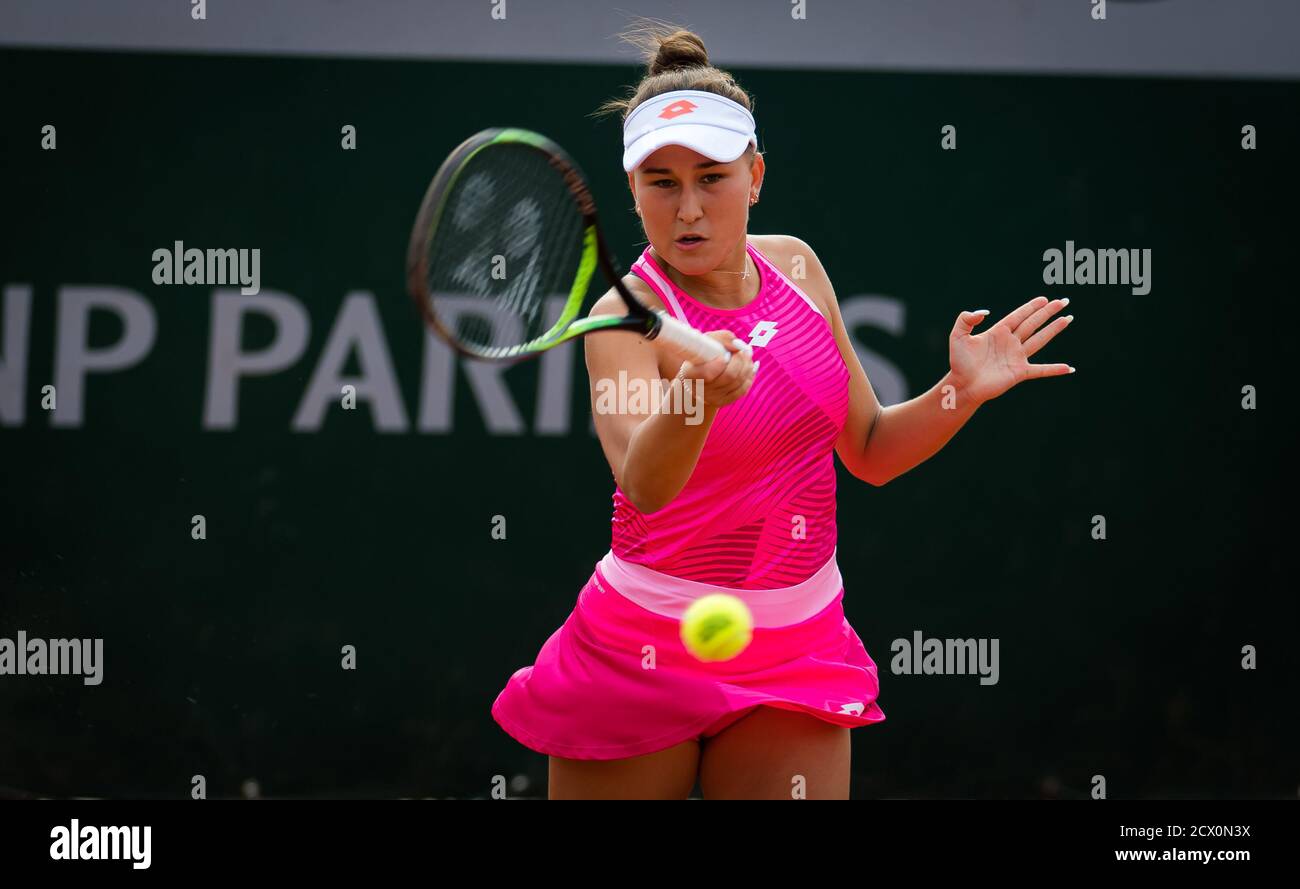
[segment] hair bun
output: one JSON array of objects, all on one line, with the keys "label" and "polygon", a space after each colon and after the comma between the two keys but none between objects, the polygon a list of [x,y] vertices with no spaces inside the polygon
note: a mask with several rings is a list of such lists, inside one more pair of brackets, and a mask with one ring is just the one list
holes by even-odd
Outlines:
[{"label": "hair bun", "polygon": [[707,52],[701,39],[695,33],[685,30],[679,30],[661,39],[658,49],[650,63],[648,69],[650,75],[656,75],[665,72],[684,68],[708,66],[709,62]]},{"label": "hair bun", "polygon": [[626,97],[608,100],[599,107],[593,117],[617,112],[624,123],[635,108],[645,101],[663,93],[679,90],[693,90],[711,92],[733,101],[752,112],[754,102],[729,73],[711,65],[702,37],[677,24],[644,18],[620,34],[623,40],[636,48],[637,53],[647,66],[647,73]]}]

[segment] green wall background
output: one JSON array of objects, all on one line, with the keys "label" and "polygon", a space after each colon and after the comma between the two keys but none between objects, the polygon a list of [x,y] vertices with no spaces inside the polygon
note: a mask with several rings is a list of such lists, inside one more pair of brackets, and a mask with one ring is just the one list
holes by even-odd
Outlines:
[{"label": "green wall background", "polygon": [[[210,796],[232,795],[251,777],[267,796],[487,795],[494,774],[528,776],[523,795],[544,795],[546,760],[512,741],[489,716],[494,695],[563,620],[609,541],[612,478],[587,423],[585,367],[576,353],[571,424],[564,434],[489,435],[461,374],[452,433],[376,433],[369,409],[332,410],[318,433],[291,432],[290,421],[346,294],[374,294],[409,416],[417,412],[423,331],[403,289],[404,246],[418,202],[440,159],[465,136],[490,125],[542,130],[570,150],[591,178],[622,267],[643,248],[620,167],[618,122],[585,115],[639,75],[631,68],[9,51],[1,54],[6,235],[0,242],[0,283],[34,287],[25,422],[0,428],[0,636],[103,637],[104,684],[87,688],[75,677],[0,677],[0,784],[49,794],[188,796],[192,775],[205,774]],[[946,371],[946,337],[959,310],[988,307],[996,318],[1036,294],[1069,295],[1076,322],[1035,360],[1075,364],[1077,375],[1025,384],[985,408],[932,460],[881,489],[840,474],[839,549],[848,616],[882,670],[883,724],[854,732],[854,796],[1079,796],[1103,773],[1111,796],[1294,796],[1297,787],[1296,600],[1286,576],[1295,421],[1290,403],[1298,94],[1294,83],[735,70],[753,95],[769,172],[752,231],[796,234],[817,249],[841,298],[882,293],[905,303],[904,333],[858,328],[859,343],[900,367],[916,395]],[[312,316],[304,358],[287,371],[243,382],[236,431],[202,429],[212,287],[154,287],[151,252],[178,239],[199,247],[261,247],[263,287],[294,295]],[[89,378],[82,426],[53,429],[38,394],[53,372],[58,288],[81,283],[130,288],[151,301],[160,325],[152,352],[133,369]],[[1142,297],[1121,286],[1044,289],[1041,253],[1070,239],[1080,246],[1151,248],[1154,288]],[[986,688],[974,676],[892,676],[890,643],[917,630],[928,636],[1000,638],[1001,682]],[[531,422],[536,364],[510,370],[511,390]],[[91,342],[112,342],[121,325],[96,315]],[[939,151],[941,125],[958,126],[958,151]],[[58,151],[40,151],[40,126],[58,126]],[[339,150],[342,124],[357,126],[359,151]],[[339,669],[343,644],[358,646],[359,670]],[[1258,151],[1239,148],[1244,123],[1259,128]],[[208,540],[190,539],[191,515],[207,516]],[[1259,647],[1259,670],[1240,669],[1245,644]],[[1242,386],[1258,387],[1259,410],[1241,410]],[[1090,539],[1092,515],[1107,516],[1109,539]],[[507,516],[508,540],[491,540],[492,515]],[[271,328],[253,325],[246,347],[265,345]]]}]

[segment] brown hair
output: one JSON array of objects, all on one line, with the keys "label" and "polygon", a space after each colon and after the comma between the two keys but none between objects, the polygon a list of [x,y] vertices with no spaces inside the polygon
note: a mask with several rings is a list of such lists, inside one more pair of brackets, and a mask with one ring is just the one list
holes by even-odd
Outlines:
[{"label": "brown hair", "polygon": [[[709,64],[707,51],[701,38],[693,32],[667,23],[643,18],[641,22],[619,35],[622,39],[640,49],[647,64],[647,73],[625,98],[606,100],[592,116],[619,113],[621,123],[638,106],[649,99],[671,91],[687,89],[711,92],[736,102],[753,113],[754,103],[750,96],[740,87],[730,73]],[[745,157],[751,161],[756,150],[751,142]]]}]

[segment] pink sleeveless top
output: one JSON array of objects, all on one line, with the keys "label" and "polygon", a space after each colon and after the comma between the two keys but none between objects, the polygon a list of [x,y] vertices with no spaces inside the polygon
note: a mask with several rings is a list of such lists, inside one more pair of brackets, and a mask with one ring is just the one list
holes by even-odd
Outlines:
[{"label": "pink sleeveless top", "polygon": [[796,585],[818,573],[834,556],[836,544],[836,482],[833,450],[848,411],[848,372],[827,319],[804,292],[750,243],[746,246],[762,279],[758,295],[751,303],[736,309],[718,309],[697,301],[672,283],[647,248],[631,269],[654,290],[669,313],[701,331],[728,329],[753,347],[753,359],[761,363],[749,392],[718,410],[692,476],[677,496],[659,511],[643,515],[615,484],[611,551],[620,558],[678,578],[740,589],[770,589]]}]

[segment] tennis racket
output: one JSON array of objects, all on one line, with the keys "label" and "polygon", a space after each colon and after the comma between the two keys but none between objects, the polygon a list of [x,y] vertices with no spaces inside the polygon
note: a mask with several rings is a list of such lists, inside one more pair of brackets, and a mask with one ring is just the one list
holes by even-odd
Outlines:
[{"label": "tennis racket", "polygon": [[[731,354],[721,343],[636,298],[615,270],[597,220],[595,204],[583,172],[559,145],[541,134],[514,127],[483,130],[461,143],[442,164],[426,192],[414,224],[407,255],[407,287],[427,325],[464,356],[499,362],[517,362],[587,334],[611,330],[633,330],[650,339],[662,337],[698,363]],[[596,267],[620,294],[628,310],[626,316],[579,317]]]}]

